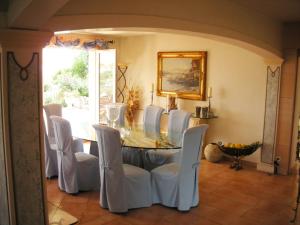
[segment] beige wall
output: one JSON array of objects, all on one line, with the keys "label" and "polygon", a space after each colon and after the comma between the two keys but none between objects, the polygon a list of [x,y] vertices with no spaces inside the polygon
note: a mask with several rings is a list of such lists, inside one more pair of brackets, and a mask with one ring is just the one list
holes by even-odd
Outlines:
[{"label": "beige wall", "polygon": [[[213,87],[212,109],[219,118],[209,121],[210,125],[207,142],[220,141],[238,143],[250,143],[256,141],[262,141],[266,84],[266,67],[263,58],[246,50],[227,44],[203,38],[181,35],[160,34],[155,35],[121,38],[118,42],[118,62],[128,63],[129,67],[126,74],[129,85],[138,86],[142,91],[141,103],[141,108],[150,103],[150,92],[152,82],[156,85],[157,67],[157,51],[192,51],[203,50],[208,51],[207,87]],[[205,106],[208,102],[201,101],[183,100],[179,100],[178,104],[181,109],[193,112],[195,111],[195,106]],[[158,105],[165,106],[165,98],[154,96],[154,103]],[[247,158],[251,161],[259,162],[260,158],[259,152]]]},{"label": "beige wall", "polygon": [[295,153],[296,149],[292,147],[296,140],[296,136],[293,134],[293,130],[298,122],[294,120],[294,114],[296,113],[295,106],[296,97],[297,65],[297,52],[300,47],[300,22],[296,23],[292,23],[284,24],[283,35],[284,58],[284,62],[282,68],[281,86],[279,103],[278,122],[278,127],[276,149],[276,155],[281,157],[279,172],[282,174],[287,174],[291,172],[293,167],[295,164]]}]

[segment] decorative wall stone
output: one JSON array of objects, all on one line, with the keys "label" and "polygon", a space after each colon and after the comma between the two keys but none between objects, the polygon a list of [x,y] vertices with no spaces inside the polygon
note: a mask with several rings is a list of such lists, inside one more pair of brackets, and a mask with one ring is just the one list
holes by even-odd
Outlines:
[{"label": "decorative wall stone", "polygon": [[9,131],[10,141],[10,148],[12,160],[12,169],[16,219],[16,223],[19,225],[45,224],[43,184],[43,179],[41,165],[40,120],[40,111],[39,87],[40,83],[39,78],[39,53],[33,53],[32,58],[28,64],[24,66],[20,65],[16,60],[14,52],[7,52],[7,80],[8,102]]},{"label": "decorative wall stone", "polygon": [[273,70],[269,67],[267,69],[267,87],[266,92],[265,113],[264,128],[263,141],[263,145],[261,153],[261,160],[263,163],[272,164],[273,166],[273,161],[275,149],[276,139],[276,128],[277,120],[278,102],[280,83],[280,66]]}]

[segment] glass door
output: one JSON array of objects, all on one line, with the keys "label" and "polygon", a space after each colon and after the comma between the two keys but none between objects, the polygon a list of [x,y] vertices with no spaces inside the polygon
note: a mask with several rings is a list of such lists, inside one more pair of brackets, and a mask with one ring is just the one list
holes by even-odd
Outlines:
[{"label": "glass door", "polygon": [[99,51],[99,65],[100,63],[99,69],[100,67],[99,74],[99,109],[99,122],[103,123],[106,122],[105,105],[111,103],[115,102],[116,98],[116,51],[115,49],[111,49],[109,50],[105,50]]}]

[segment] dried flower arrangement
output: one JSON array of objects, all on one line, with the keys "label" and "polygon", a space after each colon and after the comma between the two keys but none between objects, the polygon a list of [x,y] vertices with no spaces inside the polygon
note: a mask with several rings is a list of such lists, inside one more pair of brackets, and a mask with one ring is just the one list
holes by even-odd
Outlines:
[{"label": "dried flower arrangement", "polygon": [[127,106],[126,117],[130,127],[131,126],[132,126],[134,119],[134,117],[139,107],[139,92],[138,88],[134,88],[133,85],[128,91],[127,102]]}]

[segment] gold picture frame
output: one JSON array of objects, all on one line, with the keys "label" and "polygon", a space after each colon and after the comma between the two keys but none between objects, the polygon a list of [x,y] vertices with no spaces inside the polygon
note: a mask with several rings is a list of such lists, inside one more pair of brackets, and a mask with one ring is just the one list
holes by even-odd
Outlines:
[{"label": "gold picture frame", "polygon": [[185,99],[198,100],[206,100],[206,81],[207,59],[207,51],[188,51],[186,52],[158,52],[157,56],[158,58],[157,86],[157,95],[160,96],[173,95],[177,97]]}]

